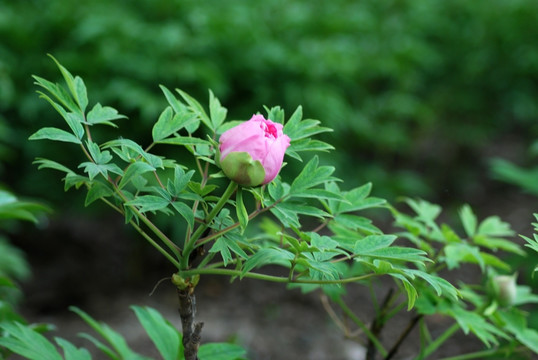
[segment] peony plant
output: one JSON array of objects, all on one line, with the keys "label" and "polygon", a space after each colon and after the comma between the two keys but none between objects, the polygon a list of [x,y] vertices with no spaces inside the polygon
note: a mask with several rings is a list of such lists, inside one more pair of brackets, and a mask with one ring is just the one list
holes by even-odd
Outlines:
[{"label": "peony plant", "polygon": [[[435,357],[440,346],[458,332],[475,335],[486,346],[464,358],[538,353],[538,332],[527,327],[524,311],[518,307],[538,300],[528,287],[512,284],[515,291],[510,303],[500,303],[484,285],[449,281],[450,273],[463,265],[476,267],[486,280],[500,274],[509,275],[514,271],[495,252],[499,250],[520,256],[525,254],[521,246],[511,240],[513,233],[508,224],[494,216],[479,221],[469,206],[461,207],[460,218],[464,232],[459,234],[448,225],[437,223],[441,207],[421,200],[408,199],[406,203],[416,215],[408,215],[382,199],[371,196],[372,185],[368,183],[347,189],[334,175],[335,167],[321,164],[316,152],[333,150],[332,146],[313,137],[331,131],[316,120],[304,119],[300,106],[288,119],[279,107],[267,108],[266,116],[258,114],[239,124],[225,120],[227,111],[210,91],[208,111],[196,100],[182,90],[161,89],[168,103],[151,130],[152,141],[145,146],[127,138],[101,139],[92,131],[95,126],[115,126],[124,117],[114,109],[97,103],[91,107],[83,80],[56,62],[68,88],[36,76],[41,97],[48,101],[65,121],[67,128],[43,127],[29,138],[62,142],[71,149],[80,148],[80,163],[75,169],[50,159],[37,158],[38,167],[58,170],[64,174],[65,189],[80,188],[87,190],[85,206],[101,200],[123,217],[172,267],[171,281],[177,290],[182,328],[178,347],[165,340],[169,336],[177,340],[178,334],[152,310],[143,314],[143,325],[165,359],[205,359],[207,344],[202,344],[202,323],[196,321],[196,288],[206,274],[225,276],[233,280],[248,278],[281,283],[306,292],[318,292],[328,313],[346,336],[360,342],[364,347],[367,359],[391,359],[400,351],[404,342],[415,328],[419,329],[420,345],[410,357],[418,360]],[[136,358],[122,339],[84,315],[84,319],[111,344],[112,348],[99,344],[111,358]],[[361,319],[345,294],[351,286],[372,292],[373,313],[371,319]],[[30,350],[23,340],[28,337],[17,325],[7,325],[8,339],[0,342],[14,351]],[[407,310],[409,321],[397,338],[383,339],[382,332],[394,316]],[[385,232],[363,213],[375,209],[392,216],[398,231]],[[194,166],[179,157],[165,157],[157,151],[163,146],[182,147],[192,154]],[[165,219],[182,223],[184,232],[181,238],[169,236],[159,225]],[[425,319],[430,316],[442,317],[449,323],[445,329],[433,332]],[[375,295],[380,277],[391,279],[385,297],[380,302]],[[218,359],[243,358],[244,352],[222,350]],[[291,177],[281,170],[285,157],[297,171],[297,176]],[[267,265],[279,267],[281,272],[264,270]]]}]

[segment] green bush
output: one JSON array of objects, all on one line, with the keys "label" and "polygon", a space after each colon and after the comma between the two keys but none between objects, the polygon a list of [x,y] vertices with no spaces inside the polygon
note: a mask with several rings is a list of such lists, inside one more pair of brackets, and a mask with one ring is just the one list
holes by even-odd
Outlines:
[{"label": "green bush", "polygon": [[[496,0],[492,2],[455,1],[437,2],[411,0],[399,1],[355,1],[317,2],[272,0],[254,3],[247,0],[213,1],[138,1],[135,5],[128,1],[87,0],[83,5],[64,0],[3,2],[0,6],[0,104],[3,116],[17,126],[22,140],[30,132],[25,126],[49,116],[42,111],[44,105],[35,101],[29,74],[49,75],[52,68],[42,60],[45,53],[52,53],[72,70],[91,81],[88,85],[99,101],[121,106],[129,117],[141,117],[145,124],[153,122],[163,104],[156,84],[160,83],[170,88],[179,86],[196,97],[205,97],[208,88],[233,109],[232,118],[249,118],[251,109],[278,103],[290,111],[300,104],[309,110],[308,117],[325,119],[325,125],[335,129],[332,140],[341,154],[334,161],[353,164],[340,176],[360,182],[374,180],[383,195],[410,194],[425,195],[447,190],[457,197],[460,191],[473,191],[480,150],[508,133],[513,133],[528,141],[538,114],[536,100],[538,93],[538,51],[534,45],[538,34],[538,4],[533,0]],[[143,137],[140,125],[130,130]]]}]

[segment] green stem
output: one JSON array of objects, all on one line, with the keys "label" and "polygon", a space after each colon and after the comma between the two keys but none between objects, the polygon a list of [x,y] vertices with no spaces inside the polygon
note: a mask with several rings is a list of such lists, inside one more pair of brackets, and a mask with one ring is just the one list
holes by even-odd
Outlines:
[{"label": "green stem", "polygon": [[300,279],[293,279],[290,281],[288,277],[275,276],[258,273],[248,272],[244,274],[241,270],[216,268],[205,268],[201,269],[197,268],[198,269],[193,269],[181,271],[181,276],[184,278],[191,277],[194,275],[214,275],[237,276],[273,282],[282,283],[312,284],[326,285],[331,284],[342,284],[360,281],[379,274],[370,274],[349,278],[334,280],[324,280]]},{"label": "green stem", "polygon": [[135,229],[137,231],[154,247],[163,255],[178,269],[180,269],[180,263],[173,257],[154,240],[141,228],[132,220],[131,219],[130,223]]},{"label": "green stem", "polygon": [[[471,353],[444,358],[441,359],[444,360],[461,360],[478,359],[482,359],[486,357],[495,356],[503,353],[503,349],[495,348],[491,348],[493,349],[488,349]],[[521,348],[523,349],[513,349],[512,352],[515,353],[519,351],[525,350],[525,348]],[[505,353],[503,357],[507,357]]]},{"label": "green stem", "polygon": [[188,263],[190,254],[194,248],[197,241],[203,233],[209,226],[212,221],[224,206],[238,186],[235,182],[231,181],[230,183],[217,203],[211,211],[207,216],[203,224],[200,224],[196,230],[188,240],[184,247],[183,254],[181,261],[182,269],[187,269],[189,265]]},{"label": "green stem", "polygon": [[337,298],[335,301],[349,318],[351,318],[355,324],[359,326],[366,335],[371,343],[376,347],[380,354],[384,357],[387,355],[387,351],[380,342],[377,338],[370,330],[355,314],[343,301],[341,298]]},{"label": "green stem", "polygon": [[416,357],[415,359],[421,359],[426,358],[434,352],[447,340],[455,333],[460,329],[459,325],[458,323],[454,323],[453,325],[446,330],[436,339],[431,343],[426,348],[422,353],[420,357]]},{"label": "green stem", "polygon": [[[173,252],[177,259],[181,259],[181,255],[179,249],[176,244],[175,244],[155,225],[134,206],[129,206],[137,216],[166,246]],[[121,198],[125,205],[128,200],[122,192],[110,178],[109,181],[113,186],[116,192]]]}]

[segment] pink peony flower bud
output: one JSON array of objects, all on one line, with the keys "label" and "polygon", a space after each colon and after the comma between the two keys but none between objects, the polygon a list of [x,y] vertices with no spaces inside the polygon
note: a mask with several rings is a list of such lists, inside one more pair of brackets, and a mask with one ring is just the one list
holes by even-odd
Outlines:
[{"label": "pink peony flower bud", "polygon": [[222,134],[219,141],[220,159],[220,164],[224,174],[237,183],[244,186],[256,186],[269,183],[276,177],[282,166],[284,154],[290,143],[290,138],[283,133],[281,124],[266,119],[261,115],[254,115],[250,120],[228,130]]}]

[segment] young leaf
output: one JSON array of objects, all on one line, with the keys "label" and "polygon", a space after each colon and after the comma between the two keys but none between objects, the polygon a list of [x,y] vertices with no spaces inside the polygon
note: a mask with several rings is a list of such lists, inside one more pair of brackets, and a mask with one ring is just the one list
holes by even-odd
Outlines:
[{"label": "young leaf", "polygon": [[163,358],[173,360],[180,359],[183,355],[182,336],[168,321],[164,319],[160,313],[154,309],[147,307],[132,306],[131,308],[135,313],[138,319]]},{"label": "young leaf", "polygon": [[185,92],[179,89],[175,89],[181,96],[189,106],[189,108],[197,117],[200,120],[210,129],[212,129],[212,125],[210,120],[205,111],[198,101]]},{"label": "young leaf", "polygon": [[127,118],[126,116],[119,114],[117,110],[111,107],[105,106],[104,108],[100,103],[96,103],[92,109],[88,112],[86,120],[89,125],[103,124],[115,127],[118,127],[112,121],[120,119]]},{"label": "young leaf", "polygon": [[331,176],[334,171],[334,167],[328,166],[322,166],[318,167],[319,161],[317,155],[308,162],[300,173],[291,185],[290,192],[291,195],[296,192],[301,193],[305,190],[313,187],[336,179]]},{"label": "young leaf", "polygon": [[222,106],[221,105],[220,101],[216,98],[211,90],[209,90],[209,106],[211,122],[213,125],[213,130],[216,132],[225,119],[227,113],[227,109]]},{"label": "young leaf", "polygon": [[156,142],[160,141],[177,132],[183,128],[192,124],[196,121],[196,116],[189,112],[185,112],[177,113],[174,115],[171,107],[167,107],[160,116],[158,120],[153,127],[152,132],[153,140]]},{"label": "young leaf", "polygon": [[29,140],[39,140],[46,139],[56,141],[66,142],[78,144],[82,144],[81,140],[74,135],[64,130],[56,128],[50,127],[44,127],[39,130],[35,133],[29,137]]}]

